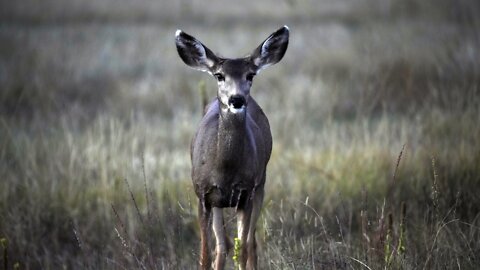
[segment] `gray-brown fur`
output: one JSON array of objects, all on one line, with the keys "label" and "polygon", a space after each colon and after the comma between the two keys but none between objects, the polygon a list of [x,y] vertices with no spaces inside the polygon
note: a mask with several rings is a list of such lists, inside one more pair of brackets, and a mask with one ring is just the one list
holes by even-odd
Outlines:
[{"label": "gray-brown fur", "polygon": [[196,194],[202,202],[211,207],[243,207],[238,198],[245,200],[247,195],[251,193],[255,187],[263,187],[264,181],[263,175],[271,153],[272,141],[268,120],[263,112],[251,96],[248,101],[247,114],[239,116],[221,112],[219,100],[213,101],[204,117],[192,142],[192,178]]}]

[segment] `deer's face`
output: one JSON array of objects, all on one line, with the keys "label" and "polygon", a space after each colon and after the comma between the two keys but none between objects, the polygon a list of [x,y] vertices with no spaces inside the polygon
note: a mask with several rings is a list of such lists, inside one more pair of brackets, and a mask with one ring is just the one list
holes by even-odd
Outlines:
[{"label": "deer's face", "polygon": [[289,35],[289,31],[288,27],[284,26],[272,34],[259,46],[255,49],[251,55],[244,58],[234,59],[225,59],[217,56],[209,49],[199,41],[193,37],[180,30],[176,31],[176,45],[179,55],[186,64],[201,71],[207,72],[212,75],[217,79],[218,87],[217,95],[223,111],[227,111],[233,113],[245,113],[250,93],[253,77],[261,70],[280,61],[284,55],[288,45]]},{"label": "deer's face", "polygon": [[227,110],[232,113],[241,113],[245,111],[250,93],[250,89],[252,85],[253,78],[256,74],[256,68],[249,58],[242,59],[226,59],[221,62],[213,74],[217,81],[218,87],[217,96],[221,104],[222,110]]}]

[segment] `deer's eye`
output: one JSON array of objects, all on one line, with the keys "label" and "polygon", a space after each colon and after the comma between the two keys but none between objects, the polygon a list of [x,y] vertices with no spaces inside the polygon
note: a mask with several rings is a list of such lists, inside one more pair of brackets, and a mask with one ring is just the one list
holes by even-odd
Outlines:
[{"label": "deer's eye", "polygon": [[246,79],[249,81],[252,81],[255,75],[254,73],[250,73],[246,75]]},{"label": "deer's eye", "polygon": [[220,74],[221,73],[218,73],[214,74],[214,75],[218,81],[224,81],[225,79],[224,75]]}]

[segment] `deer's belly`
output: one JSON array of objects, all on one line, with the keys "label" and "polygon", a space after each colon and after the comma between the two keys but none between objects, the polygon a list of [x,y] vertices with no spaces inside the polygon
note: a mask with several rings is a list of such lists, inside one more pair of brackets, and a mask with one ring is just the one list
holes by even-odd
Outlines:
[{"label": "deer's belly", "polygon": [[233,177],[224,176],[219,178],[217,174],[217,177],[211,177],[207,179],[201,184],[199,183],[195,184],[195,190],[198,197],[204,200],[213,207],[218,207],[222,208],[229,207],[243,207],[246,201],[253,193],[255,184],[254,177],[251,176],[247,177],[245,175]]},{"label": "deer's belly", "polygon": [[208,192],[205,197],[206,201],[213,207],[218,207],[222,208],[231,207],[242,208],[244,205],[251,192],[247,190],[235,189],[227,189],[216,187],[212,187]]}]

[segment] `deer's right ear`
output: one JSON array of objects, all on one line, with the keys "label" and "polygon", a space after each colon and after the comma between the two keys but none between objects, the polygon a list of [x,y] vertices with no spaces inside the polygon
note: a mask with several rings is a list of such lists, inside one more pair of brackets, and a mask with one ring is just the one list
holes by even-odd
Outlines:
[{"label": "deer's right ear", "polygon": [[180,30],[177,30],[175,34],[175,40],[178,53],[182,60],[189,66],[194,68],[205,72],[212,73],[214,66],[218,63],[219,59],[215,54],[199,41],[195,38]]}]

